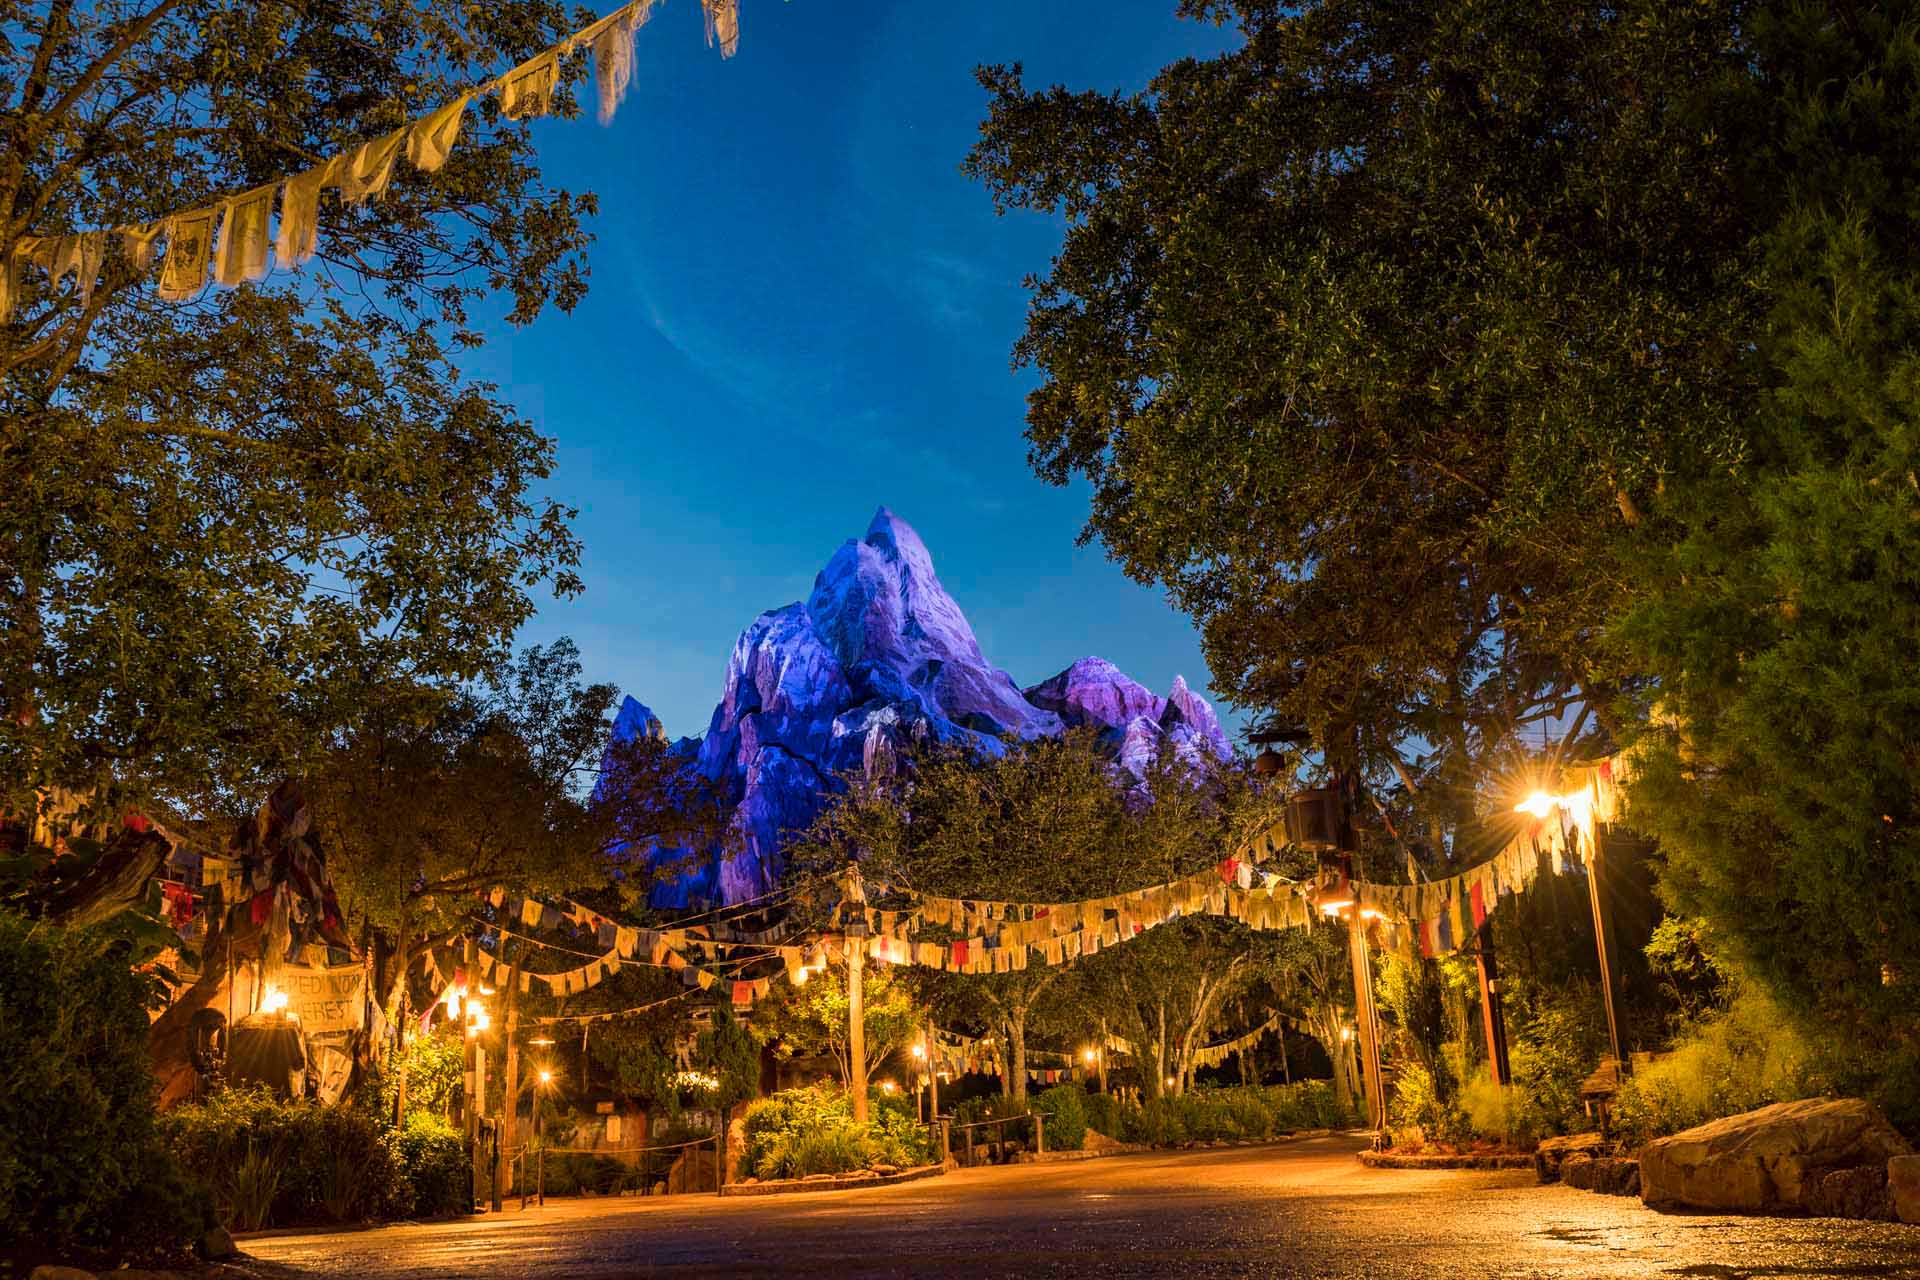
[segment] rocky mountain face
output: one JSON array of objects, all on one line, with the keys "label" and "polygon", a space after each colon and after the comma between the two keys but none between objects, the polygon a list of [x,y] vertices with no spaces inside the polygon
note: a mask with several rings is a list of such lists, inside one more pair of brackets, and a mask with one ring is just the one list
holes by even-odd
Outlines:
[{"label": "rocky mountain face", "polygon": [[[818,576],[808,600],[762,614],[740,635],[729,658],[722,695],[704,738],[677,743],[733,813],[731,838],[715,851],[637,850],[650,863],[671,862],[695,868],[653,890],[655,906],[732,905],[757,898],[777,886],[784,867],[783,845],[790,833],[807,825],[849,773],[875,770],[909,744],[963,742],[988,753],[1002,751],[1004,738],[1029,739],[1090,725],[1112,749],[1120,766],[1138,776],[1163,744],[1194,765],[1231,753],[1213,709],[1178,677],[1163,698],[1100,658],[1088,657],[1025,691],[985,658],[963,612],[940,584],[925,544],[909,525],[882,507],[861,539],[844,542]],[[615,721],[615,738],[662,734],[658,719],[629,696]]]}]

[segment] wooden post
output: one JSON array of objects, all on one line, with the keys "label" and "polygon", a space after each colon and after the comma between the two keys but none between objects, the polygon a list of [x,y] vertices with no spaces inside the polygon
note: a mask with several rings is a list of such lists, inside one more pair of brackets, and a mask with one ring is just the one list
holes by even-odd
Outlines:
[{"label": "wooden post", "polygon": [[863,975],[866,936],[865,899],[858,864],[850,864],[847,871],[843,909],[847,914],[844,946],[849,974],[849,1089],[852,1095],[852,1109],[855,1122],[863,1125],[868,1122],[867,1075],[864,1020]]},{"label": "wooden post", "polygon": [[1036,1112],[1033,1116],[1035,1131],[1035,1155],[1044,1154],[1045,1149],[1044,1142],[1044,1114]]},{"label": "wooden post", "polygon": [[1098,1078],[1099,1092],[1105,1095],[1108,1091],[1107,1062],[1109,1034],[1107,1018],[1102,1017],[1100,1024],[1100,1040],[1096,1050],[1096,1062],[1098,1070]]},{"label": "wooden post", "polygon": [[1378,1042],[1378,1029],[1371,985],[1370,963],[1364,931],[1364,923],[1355,913],[1349,921],[1350,954],[1356,993],[1356,1018],[1368,1105],[1369,1128],[1383,1132],[1386,1122],[1386,1111]]},{"label": "wooden post", "polygon": [[933,1023],[930,1017],[926,1024],[926,1068],[928,1073],[929,1121],[938,1121],[938,1097],[937,1042]]},{"label": "wooden post", "polygon": [[1512,1082],[1496,955],[1493,938],[1493,923],[1490,917],[1481,927],[1476,953],[1483,1021],[1492,1079],[1495,1084],[1504,1086]]},{"label": "wooden post", "polygon": [[496,1211],[501,1208],[501,1199],[510,1174],[510,1153],[516,1136],[519,1089],[519,1059],[517,1043],[518,1016],[517,1001],[525,951],[524,945],[517,949],[514,962],[509,972],[504,996],[505,1008],[505,1048],[504,1104],[500,1121],[501,1126],[495,1166],[496,1172],[492,1203]]},{"label": "wooden post", "polygon": [[1612,947],[1604,906],[1605,890],[1605,868],[1600,835],[1596,825],[1588,867],[1588,879],[1600,974],[1600,979],[1612,1053],[1622,1075],[1628,1071],[1629,1063],[1625,1052],[1617,1018],[1613,980]]},{"label": "wooden post", "polygon": [[852,1096],[853,1117],[856,1123],[865,1124],[868,1120],[868,1103],[865,1084],[866,1062],[863,991],[864,943],[864,931],[849,923],[845,944],[849,975],[849,1086]]},{"label": "wooden post", "polygon": [[467,986],[461,1009],[461,1031],[463,1042],[463,1132],[470,1155],[470,1193],[468,1202],[471,1207],[479,1187],[478,1112],[476,1081],[476,1061],[477,1037],[466,1028],[472,1019],[470,1001],[475,986],[474,977],[477,970],[477,943],[470,934],[465,941],[463,952],[463,972]]},{"label": "wooden post", "polygon": [[[487,1054],[480,1042],[481,1037],[477,1035],[473,1037],[475,1045],[475,1078],[476,1082],[475,1107],[474,1175],[477,1185],[481,1170],[488,1168],[486,1157],[486,1078]],[[498,1187],[494,1186],[491,1197],[497,1209]]]}]

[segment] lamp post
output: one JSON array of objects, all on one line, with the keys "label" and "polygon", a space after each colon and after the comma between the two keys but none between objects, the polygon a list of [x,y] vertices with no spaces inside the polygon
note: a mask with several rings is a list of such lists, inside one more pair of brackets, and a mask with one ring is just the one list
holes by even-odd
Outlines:
[{"label": "lamp post", "polygon": [[1604,1007],[1608,1025],[1610,1049],[1619,1071],[1624,1074],[1630,1067],[1621,1036],[1615,1005],[1611,938],[1604,906],[1605,892],[1605,867],[1598,827],[1587,795],[1581,791],[1566,795],[1555,795],[1537,790],[1515,806],[1515,811],[1529,814],[1540,821],[1557,812],[1572,817],[1578,830],[1588,841],[1587,875]]},{"label": "lamp post", "polygon": [[536,1174],[537,1202],[544,1207],[544,1094],[552,1087],[551,1050],[555,1042],[552,1038],[543,1036],[530,1039],[529,1044],[540,1050],[540,1061],[537,1069],[533,1103],[532,1138],[536,1151]]}]

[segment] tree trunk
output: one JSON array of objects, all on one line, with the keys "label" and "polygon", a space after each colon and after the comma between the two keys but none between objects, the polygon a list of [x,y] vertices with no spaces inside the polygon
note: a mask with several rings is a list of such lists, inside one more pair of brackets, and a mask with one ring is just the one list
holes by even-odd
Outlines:
[{"label": "tree trunk", "polygon": [[1008,1096],[1016,1102],[1024,1104],[1028,1096],[1027,1085],[1025,1026],[1026,1010],[1024,1006],[1014,1006],[1009,1016],[1007,1027],[1008,1031],[1012,1085]]},{"label": "tree trunk", "polygon": [[521,973],[527,947],[517,946],[514,962],[509,972],[505,995],[504,1039],[505,1043],[504,1100],[501,1117],[502,1126],[498,1148],[494,1194],[496,1210],[507,1185],[510,1165],[510,1152],[516,1136],[519,1089],[519,1060],[517,1038],[519,1012],[517,1007]]},{"label": "tree trunk", "polygon": [[1154,1069],[1150,1082],[1152,1091],[1149,1096],[1157,1097],[1166,1092],[1177,1089],[1177,1082],[1171,1083],[1168,1073],[1168,1035],[1166,1002],[1163,997],[1156,1003],[1157,1025],[1155,1036],[1153,1065]]}]

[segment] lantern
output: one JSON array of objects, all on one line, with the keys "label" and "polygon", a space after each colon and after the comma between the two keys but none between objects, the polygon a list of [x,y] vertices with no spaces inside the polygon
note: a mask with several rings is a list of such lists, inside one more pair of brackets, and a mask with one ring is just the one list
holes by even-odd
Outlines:
[{"label": "lantern", "polygon": [[1288,799],[1286,823],[1289,839],[1294,844],[1307,849],[1332,850],[1344,848],[1348,843],[1344,798],[1338,789],[1329,786],[1299,791]]}]

